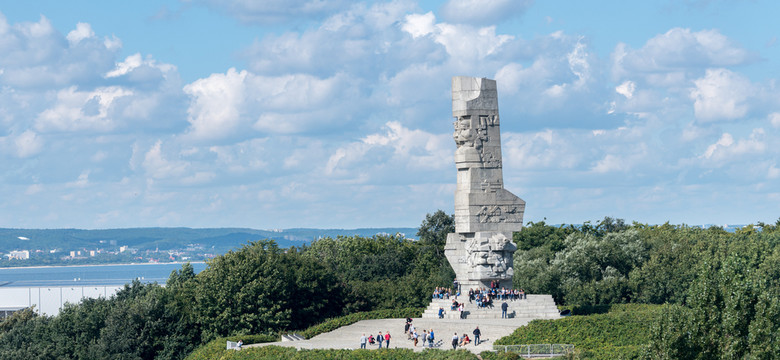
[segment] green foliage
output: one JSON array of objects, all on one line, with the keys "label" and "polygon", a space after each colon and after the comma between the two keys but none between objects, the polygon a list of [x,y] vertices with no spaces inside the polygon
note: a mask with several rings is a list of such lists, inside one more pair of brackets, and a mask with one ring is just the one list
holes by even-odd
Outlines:
[{"label": "green foliage", "polygon": [[447,234],[455,232],[455,222],[454,215],[447,215],[443,210],[438,210],[433,214],[427,214],[425,219],[420,226],[417,233],[420,242],[432,244],[443,249],[443,247],[446,242]]},{"label": "green foliage", "polygon": [[665,307],[656,305],[624,304],[622,305],[612,305],[608,313],[583,316],[573,316],[557,320],[534,320],[524,327],[519,328],[512,334],[496,341],[496,345],[533,344],[574,344],[576,349],[583,358],[604,359],[629,358],[636,358],[639,354],[643,345],[648,344],[650,337],[649,327],[661,314]]},{"label": "green foliage", "polygon": [[201,325],[203,338],[207,340],[232,334],[268,333],[291,328],[303,328],[321,319],[341,314],[345,297],[344,288],[332,272],[328,271],[320,262],[304,258],[295,250],[284,252],[271,239],[249,243],[237,251],[232,251],[209,262],[208,267],[198,275],[195,296],[198,320]]},{"label": "green foliage", "polygon": [[696,267],[696,277],[689,290],[685,308],[679,309],[669,309],[653,327],[653,337],[644,354],[645,358],[696,358],[719,359],[750,358],[763,359],[774,358],[780,349],[778,335],[780,329],[780,270],[776,267],[780,259],[780,234],[769,232],[756,232],[752,229],[747,229],[718,242],[711,242]]},{"label": "green foliage", "polygon": [[[260,334],[262,335],[248,335],[225,337],[221,337],[213,340],[204,345],[200,346],[187,356],[185,360],[208,360],[217,359],[229,352],[226,349],[227,340],[228,341],[238,342],[240,339],[246,345],[279,341],[279,337],[276,335]],[[235,350],[230,350],[230,352],[235,352]]]},{"label": "green foliage", "polygon": [[[526,230],[521,231],[517,237],[527,249],[530,244],[540,244],[540,246],[526,250],[519,250],[515,253],[514,262],[515,275],[513,281],[516,287],[524,288],[527,292],[552,294],[557,302],[571,305],[602,304],[620,303],[630,301],[629,273],[645,261],[648,251],[637,230],[625,230],[620,232],[600,234],[596,231],[583,232],[552,228],[543,224],[528,227],[530,235],[524,234]],[[568,236],[560,243],[560,237],[567,232]],[[534,239],[534,235],[545,236],[542,240]]]},{"label": "green foliage", "polygon": [[323,238],[300,250],[303,256],[311,261],[319,261],[342,282],[346,284],[348,302],[345,306],[345,313],[404,307],[422,307],[428,305],[428,296],[434,287],[449,285],[454,277],[454,273],[443,255],[443,244],[439,246],[427,241],[411,241],[399,236],[382,236],[378,235],[371,238],[353,237]]},{"label": "green foliage", "polygon": [[271,346],[246,348],[239,351],[223,349],[226,344],[222,343],[222,349],[208,354],[193,353],[187,360],[204,360],[208,359],[239,360],[313,360],[328,359],[335,360],[339,359],[372,360],[451,360],[476,360],[477,356],[465,350],[448,351],[438,350],[426,350],[419,353],[409,349],[357,350],[298,350],[294,348]]}]

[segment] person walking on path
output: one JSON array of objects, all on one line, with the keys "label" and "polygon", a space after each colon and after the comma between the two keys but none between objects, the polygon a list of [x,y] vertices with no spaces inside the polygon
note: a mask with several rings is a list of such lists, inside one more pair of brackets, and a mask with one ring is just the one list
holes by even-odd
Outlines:
[{"label": "person walking on path", "polygon": [[419,336],[415,329],[412,334],[412,335],[414,346],[415,347],[416,347],[418,343],[418,338]]},{"label": "person walking on path", "polygon": [[474,340],[475,346],[478,346],[480,344],[480,340],[481,332],[478,327],[477,325],[474,331],[473,330]]},{"label": "person walking on path", "polygon": [[360,339],[360,348],[362,349],[366,349],[366,345],[368,340],[364,332]]},{"label": "person walking on path", "polygon": [[434,345],[434,339],[435,341],[434,333],[433,329],[430,329],[429,334],[429,346],[431,349]]},{"label": "person walking on path", "polygon": [[506,301],[504,301],[501,306],[502,312],[502,319],[507,318],[507,315],[508,305]]},{"label": "person walking on path", "polygon": [[457,332],[453,334],[452,341],[452,345],[454,351],[456,349],[458,345],[459,339]]},{"label": "person walking on path", "polygon": [[425,347],[426,343],[428,340],[428,335],[427,330],[424,329],[423,331],[422,340],[422,347]]},{"label": "person walking on path", "polygon": [[386,348],[389,349],[389,346],[391,337],[389,331],[387,331],[385,335],[386,344]]},{"label": "person walking on path", "polygon": [[380,331],[378,335],[377,336],[378,348],[381,350],[384,337]]}]

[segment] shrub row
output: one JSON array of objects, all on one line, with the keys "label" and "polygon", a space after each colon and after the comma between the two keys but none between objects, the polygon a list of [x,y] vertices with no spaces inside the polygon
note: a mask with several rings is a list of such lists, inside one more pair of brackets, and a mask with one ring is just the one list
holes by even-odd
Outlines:
[{"label": "shrub row", "polygon": [[[661,314],[664,305],[623,304],[612,305],[607,313],[599,314],[605,309],[585,309],[581,312],[593,311],[597,314],[582,316],[573,316],[558,320],[534,320],[526,326],[518,329],[512,334],[496,341],[496,345],[531,344],[547,344],[551,343],[574,344],[576,352],[583,358],[602,359],[637,358],[643,346],[649,343],[650,337],[649,330],[652,324]],[[509,357],[494,357],[491,359],[509,359],[511,355],[505,355]]]},{"label": "shrub row", "polygon": [[227,351],[226,348],[227,341],[231,341],[235,342],[242,340],[245,345],[272,342],[274,342],[279,340],[278,336],[274,335],[261,334],[259,335],[247,335],[224,337],[213,340],[190,353],[186,360],[209,360],[222,358],[227,353],[236,351],[233,350]]},{"label": "shrub row", "polygon": [[410,349],[357,350],[297,350],[293,348],[273,346],[255,348],[248,348],[240,351],[224,350],[222,356],[211,359],[230,360],[322,360],[324,359],[335,360],[341,359],[368,360],[474,360],[478,357],[466,350],[448,351],[427,349],[421,352],[415,352]]}]

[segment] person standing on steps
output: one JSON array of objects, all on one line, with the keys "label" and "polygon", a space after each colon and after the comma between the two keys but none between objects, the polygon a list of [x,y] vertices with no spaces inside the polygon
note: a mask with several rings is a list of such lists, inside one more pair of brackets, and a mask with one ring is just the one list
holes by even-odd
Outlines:
[{"label": "person standing on steps", "polygon": [[481,332],[478,327],[477,325],[474,331],[473,330],[474,340],[475,346],[478,346],[480,344],[480,340]]},{"label": "person standing on steps", "polygon": [[504,301],[501,306],[502,312],[502,319],[507,318],[507,315],[508,305],[506,301]]},{"label": "person standing on steps", "polygon": [[366,349],[366,345],[368,340],[364,332],[360,339],[360,348],[362,349]]}]

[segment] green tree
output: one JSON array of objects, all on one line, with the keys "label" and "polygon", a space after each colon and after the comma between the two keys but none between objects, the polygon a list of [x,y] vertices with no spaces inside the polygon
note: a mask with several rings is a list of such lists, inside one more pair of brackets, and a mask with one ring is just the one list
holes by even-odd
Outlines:
[{"label": "green tree", "polygon": [[433,214],[427,214],[425,219],[421,224],[418,230],[417,235],[422,243],[427,243],[432,244],[443,250],[447,238],[447,234],[455,232],[455,224],[454,215],[447,215],[443,210],[438,210]]},{"label": "green tree", "polygon": [[198,321],[201,326],[203,340],[208,341],[218,336],[226,336],[232,334],[258,334],[305,327],[323,319],[341,314],[346,293],[335,276],[319,262],[302,256],[296,251],[287,251],[279,248],[273,240],[262,240],[249,243],[236,251],[232,251],[209,262],[209,267],[197,275],[196,301]]}]

